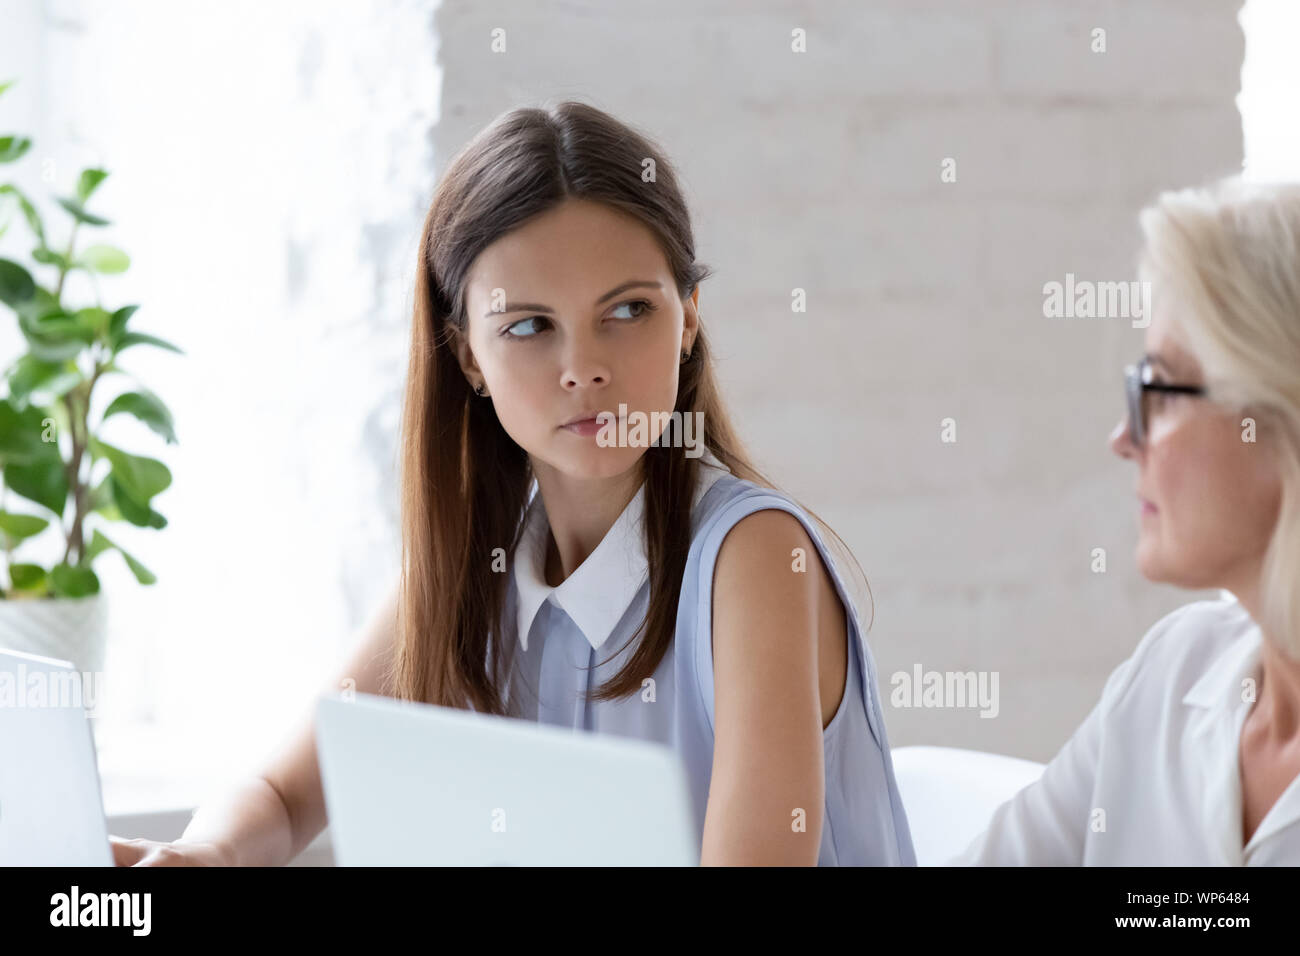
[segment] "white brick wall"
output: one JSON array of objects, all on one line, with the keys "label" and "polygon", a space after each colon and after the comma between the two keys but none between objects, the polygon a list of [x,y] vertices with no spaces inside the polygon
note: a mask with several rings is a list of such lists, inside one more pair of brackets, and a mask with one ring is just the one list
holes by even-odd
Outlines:
[{"label": "white brick wall", "polygon": [[[912,669],[1000,671],[1000,714],[983,720],[974,711],[885,709],[893,745],[937,742],[1049,759],[1091,708],[1106,677],[1162,612],[1200,596],[1148,584],[1136,573],[1132,467],[1111,457],[1104,440],[1121,409],[1120,368],[1141,349],[1142,333],[1124,320],[1047,320],[1042,315],[1042,285],[1069,272],[1097,281],[1134,279],[1138,209],[1158,191],[1237,170],[1242,160],[1241,122],[1234,104],[1243,52],[1236,0],[1153,0],[1081,4],[1060,0],[830,2],[444,2],[436,17],[445,87],[434,152],[440,169],[474,132],[505,108],[576,96],[655,134],[683,172],[696,219],[699,255],[717,271],[700,295],[734,414],[764,468],[831,523],[851,545],[869,576],[877,605],[871,640],[887,700],[890,673]],[[938,164],[948,155],[958,159],[957,183],[940,183]],[[809,312],[790,315],[790,289],[807,289]],[[940,444],[939,422],[957,418],[958,444]],[[1108,573],[1088,570],[1093,547],[1108,549]],[[808,53],[789,52],[793,27],[808,30]],[[507,53],[490,53],[489,30],[507,29]],[[1088,49],[1093,26],[1107,30],[1107,53]]]}]

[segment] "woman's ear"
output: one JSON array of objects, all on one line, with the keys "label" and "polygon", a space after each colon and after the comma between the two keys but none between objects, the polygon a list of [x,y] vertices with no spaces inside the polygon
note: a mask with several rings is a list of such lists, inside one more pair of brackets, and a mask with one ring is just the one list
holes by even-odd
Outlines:
[{"label": "woman's ear", "polygon": [[472,381],[476,376],[481,379],[481,373],[468,342],[468,336],[453,326],[451,330],[451,344],[463,373]]},{"label": "woman's ear", "polygon": [[452,325],[450,343],[455,352],[456,358],[469,387],[480,397],[484,397],[488,394],[485,379],[478,366],[468,342],[468,336]]},{"label": "woman's ear", "polygon": [[683,303],[683,334],[681,350],[688,353],[692,351],[699,327],[698,299],[699,295],[699,286],[697,285],[690,295]]}]

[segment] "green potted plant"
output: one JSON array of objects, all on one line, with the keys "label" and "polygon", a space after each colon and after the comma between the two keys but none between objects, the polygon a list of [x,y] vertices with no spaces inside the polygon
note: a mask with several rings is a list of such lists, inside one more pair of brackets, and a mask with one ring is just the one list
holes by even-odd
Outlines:
[{"label": "green potted plant", "polygon": [[[129,256],[107,243],[78,246],[79,234],[111,223],[86,209],[87,202],[108,174],[102,168],[81,170],[73,195],[55,198],[71,222],[66,242],[54,243],[35,204],[13,183],[0,183],[0,239],[21,217],[36,241],[27,264],[0,257],[0,301],[14,314],[26,350],[4,368],[0,389],[0,532],[5,557],[0,572],[0,647],[73,661],[81,671],[101,672],[106,638],[106,610],[93,563],[107,551],[118,551],[140,584],[154,584],[155,575],[96,526],[115,521],[160,530],[167,520],[153,508],[153,499],[171,484],[170,470],[159,460],[126,452],[98,437],[105,421],[121,413],[136,418],[169,444],[176,442],[171,413],[155,394],[139,386],[122,389],[92,422],[96,386],[126,374],[117,362],[128,348],[150,346],[181,352],[175,345],[132,328],[135,304],[111,310],[101,302],[71,303],[65,282],[71,274],[114,275],[129,268]],[[17,163],[31,148],[30,138],[0,135],[0,164]],[[55,559],[42,564],[16,555],[57,534]],[[13,85],[4,82],[0,95]]]}]

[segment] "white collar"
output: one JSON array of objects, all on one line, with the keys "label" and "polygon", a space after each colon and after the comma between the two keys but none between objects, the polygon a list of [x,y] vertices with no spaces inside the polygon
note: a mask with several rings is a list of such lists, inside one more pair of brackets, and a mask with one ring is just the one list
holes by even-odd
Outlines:
[{"label": "white collar", "polygon": [[1240,735],[1253,698],[1243,698],[1245,679],[1253,679],[1258,694],[1263,636],[1259,627],[1238,604],[1240,633],[1223,648],[1181,700],[1196,710],[1188,716],[1187,735],[1200,759],[1201,771],[1197,779],[1205,825],[1225,862],[1236,865],[1244,864],[1246,855],[1272,834],[1295,821],[1300,811],[1300,794],[1294,782],[1279,797],[1260,822],[1245,849],[1242,845],[1242,804],[1239,759]]},{"label": "white collar", "polygon": [[[524,520],[524,528],[516,552],[513,574],[518,597],[517,632],[521,646],[526,652],[528,632],[542,604],[550,599],[568,614],[594,648],[598,649],[614,630],[649,573],[642,524],[644,509],[644,483],[596,548],[571,575],[554,588],[546,583],[544,573],[545,549],[549,528],[544,503],[534,480]],[[728,471],[707,447],[700,459],[699,477],[692,505],[692,512],[709,488]]]},{"label": "white collar", "polygon": [[1235,712],[1237,707],[1243,703],[1243,681],[1248,678],[1257,678],[1262,650],[1262,631],[1238,604],[1240,633],[1228,643],[1182,699],[1184,704],[1224,712]]}]

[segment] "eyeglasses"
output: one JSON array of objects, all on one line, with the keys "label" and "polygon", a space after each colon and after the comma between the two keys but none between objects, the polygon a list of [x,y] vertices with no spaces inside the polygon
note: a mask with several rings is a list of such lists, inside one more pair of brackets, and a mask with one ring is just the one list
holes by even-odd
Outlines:
[{"label": "eyeglasses", "polygon": [[1140,447],[1144,444],[1148,432],[1149,418],[1149,403],[1146,396],[1151,392],[1204,396],[1207,390],[1201,386],[1159,383],[1152,381],[1153,369],[1148,359],[1144,357],[1137,365],[1130,365],[1125,368],[1125,381],[1130,435],[1134,444]]}]

